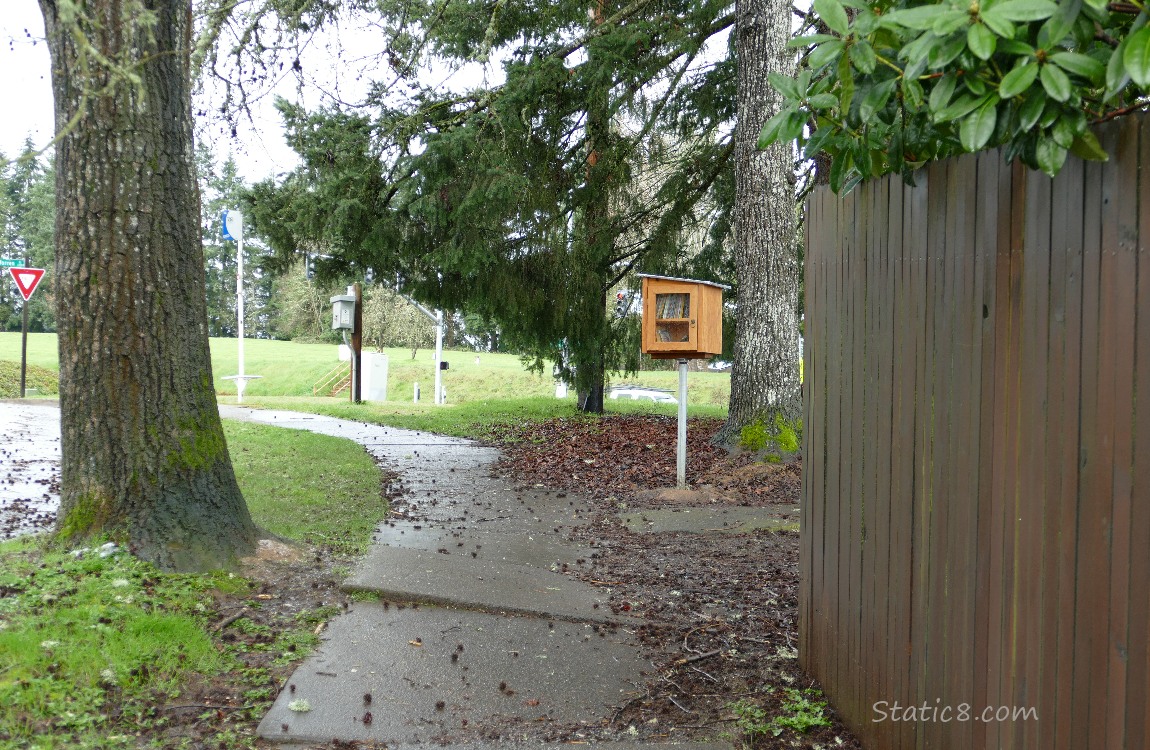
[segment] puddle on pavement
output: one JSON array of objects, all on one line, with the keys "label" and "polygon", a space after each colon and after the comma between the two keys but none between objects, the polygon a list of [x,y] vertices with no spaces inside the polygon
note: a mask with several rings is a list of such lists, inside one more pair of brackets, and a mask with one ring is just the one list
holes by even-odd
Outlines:
[{"label": "puddle on pavement", "polygon": [[49,528],[54,523],[59,503],[59,476],[60,442],[58,409],[48,406],[34,406],[0,403],[0,528],[0,540]]}]

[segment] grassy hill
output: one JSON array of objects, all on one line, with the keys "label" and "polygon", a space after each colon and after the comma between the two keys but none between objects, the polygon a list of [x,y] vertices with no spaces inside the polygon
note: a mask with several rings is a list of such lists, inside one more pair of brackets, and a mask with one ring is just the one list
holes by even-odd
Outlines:
[{"label": "grassy hill", "polygon": [[[339,364],[337,347],[333,345],[246,339],[245,344],[245,373],[264,376],[249,382],[244,395],[256,401],[269,397],[311,398],[313,385]],[[553,379],[528,372],[516,355],[449,351],[443,355],[451,367],[442,374],[449,405],[481,401],[554,398]],[[420,383],[424,404],[431,403],[434,352],[420,349],[413,360],[410,350],[389,349],[388,403],[411,403],[414,383]],[[689,403],[725,410],[730,392],[730,373],[692,372],[689,376]],[[210,339],[216,390],[224,403],[234,400],[235,384],[222,378],[237,373],[239,364],[236,339]],[[59,370],[55,334],[30,334],[28,341],[28,362],[48,370]],[[672,390],[677,388],[677,373],[673,371],[643,372],[618,381]],[[0,332],[0,360],[20,361],[20,334]],[[567,398],[574,403],[574,394]]]},{"label": "grassy hill", "polygon": [[[58,391],[58,377],[55,371],[37,365],[29,364],[26,370],[25,377],[26,393],[29,397],[39,395],[56,395]],[[9,361],[1,358],[6,355],[0,351],[0,398],[20,398],[20,372],[19,351],[16,352],[17,361]]]}]

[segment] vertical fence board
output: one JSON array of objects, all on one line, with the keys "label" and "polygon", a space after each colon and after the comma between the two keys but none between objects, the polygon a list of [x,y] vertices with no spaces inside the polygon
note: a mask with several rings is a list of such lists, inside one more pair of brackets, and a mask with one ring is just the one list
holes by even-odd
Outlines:
[{"label": "vertical fence board", "polygon": [[[1138,123],[1134,118],[1121,123],[1118,150],[1110,168],[1116,173],[1116,191],[1112,204],[1114,212],[1113,239],[1107,243],[1111,269],[1105,300],[1105,318],[1103,324],[1107,339],[1112,340],[1112,381],[1102,386],[1113,396],[1113,462],[1110,482],[1112,487],[1110,581],[1110,625],[1108,639],[1109,656],[1107,694],[1106,747],[1126,747],[1125,723],[1128,646],[1131,634],[1127,631],[1129,611],[1130,557],[1133,443],[1135,319],[1131,312],[1135,310],[1137,269],[1135,249],[1137,241]],[[1143,639],[1148,635],[1142,632],[1134,637]]]},{"label": "vertical fence board", "polygon": [[[998,239],[1003,197],[1009,190],[1010,171],[995,154],[979,155],[978,213],[976,227],[978,251],[981,315],[979,369],[980,398],[978,411],[977,458],[980,467],[977,488],[977,537],[981,540],[991,539],[993,511],[992,497],[995,397],[996,278],[998,253]],[[973,572],[976,582],[974,641],[974,685],[971,697],[972,706],[987,706],[987,688],[989,676],[991,613],[991,545],[985,541],[977,546]],[[971,739],[973,747],[986,747],[986,724],[973,722]]]},{"label": "vertical fence board", "polygon": [[[896,324],[891,328],[894,339],[894,402],[895,424],[892,433],[891,550],[888,611],[891,681],[889,693],[874,697],[876,701],[899,702],[904,705],[908,695],[907,680],[909,669],[909,609],[910,519],[912,511],[909,502],[912,489],[914,437],[913,416],[913,378],[915,353],[910,332],[913,313],[909,301],[912,248],[922,239],[916,234],[915,213],[911,204],[916,188],[907,188],[899,181],[891,181],[891,204],[898,213],[900,223],[891,225],[902,230],[891,248],[894,279],[894,317]],[[882,746],[901,749],[912,747],[912,738],[894,722],[886,721],[876,726],[879,741]]]},{"label": "vertical fence board", "polygon": [[[1024,257],[1020,354],[1018,485],[1015,522],[1017,526],[1016,581],[1016,675],[1009,705],[1027,707],[1035,704],[1038,690],[1036,677],[1039,666],[1042,590],[1042,533],[1044,518],[1046,472],[1044,465],[1047,408],[1045,402],[1047,380],[1045,363],[1048,338],[1047,316],[1048,302],[1052,180],[1044,175],[1031,174],[1027,182],[1023,246]],[[1014,722],[1002,728],[1011,735],[1012,747],[1026,747],[1027,722]]]},{"label": "vertical fence board", "polygon": [[[1081,201],[1082,173],[1080,160],[1069,160],[1053,187],[1050,208],[1050,249],[1048,325],[1048,344],[1044,363],[1047,373],[1047,437],[1042,465],[1046,474],[1047,504],[1043,519],[1043,561],[1042,624],[1038,636],[1045,650],[1052,644],[1061,645],[1064,613],[1074,611],[1067,604],[1067,585],[1063,573],[1064,555],[1068,555],[1073,566],[1073,549],[1065,546],[1066,506],[1062,479],[1072,468],[1065,466],[1064,450],[1068,442],[1077,443],[1077,416],[1071,412],[1068,400],[1077,397],[1072,393],[1066,365],[1072,344],[1068,331],[1068,312],[1074,305],[1070,276],[1075,275],[1070,248],[1081,243]],[[1063,666],[1056,651],[1047,650],[1039,666],[1039,697],[1035,704],[1039,718],[1034,727],[1034,742],[1039,746],[1056,747],[1061,733],[1058,729],[1060,679],[1069,684],[1071,675]],[[1065,734],[1069,734],[1069,711],[1067,707]]]},{"label": "vertical fence board", "polygon": [[1078,513],[1079,417],[1082,334],[1083,219],[1084,213],[1083,196],[1087,194],[1085,168],[1081,161],[1069,160],[1059,182],[1065,203],[1056,204],[1054,237],[1061,239],[1064,245],[1055,245],[1055,256],[1065,263],[1059,274],[1052,267],[1052,288],[1062,288],[1063,304],[1052,303],[1055,321],[1061,309],[1064,322],[1061,349],[1052,346],[1050,357],[1052,376],[1062,380],[1061,409],[1063,420],[1059,433],[1061,440],[1049,443],[1054,449],[1051,461],[1060,473],[1057,491],[1058,547],[1058,599],[1057,648],[1052,660],[1055,662],[1056,694],[1051,723],[1040,713],[1039,720],[1051,729],[1050,744],[1057,750],[1072,749],[1072,717],[1077,708],[1074,698],[1074,682],[1076,535]]},{"label": "vertical fence board", "polygon": [[[977,187],[980,176],[977,157],[969,156],[958,161],[955,232],[953,249],[954,303],[953,309],[954,329],[951,374],[954,385],[950,454],[952,458],[949,505],[947,581],[952,616],[947,619],[947,697],[943,703],[951,708],[972,699],[973,685],[974,578],[977,520],[977,376],[980,372],[978,350],[981,300],[976,299],[976,266]],[[947,746],[970,746],[972,734],[971,722],[959,722],[953,727],[944,727]]]},{"label": "vertical fence board", "polygon": [[1099,705],[1105,696],[1096,694],[1097,687],[1092,680],[1092,672],[1104,667],[1105,653],[1099,658],[1094,647],[1098,620],[1106,618],[1102,611],[1107,594],[1105,581],[1100,580],[1103,568],[1094,562],[1099,547],[1105,544],[1106,533],[1089,496],[1093,491],[1096,460],[1095,445],[1097,430],[1099,312],[1099,248],[1101,232],[1102,166],[1092,163],[1086,165],[1086,184],[1083,217],[1083,240],[1082,311],[1080,361],[1080,443],[1076,463],[1080,467],[1076,491],[1079,507],[1075,553],[1077,561],[1076,581],[1075,646],[1072,702],[1075,706],[1071,729],[1071,748],[1090,748],[1091,724],[1091,701]]}]

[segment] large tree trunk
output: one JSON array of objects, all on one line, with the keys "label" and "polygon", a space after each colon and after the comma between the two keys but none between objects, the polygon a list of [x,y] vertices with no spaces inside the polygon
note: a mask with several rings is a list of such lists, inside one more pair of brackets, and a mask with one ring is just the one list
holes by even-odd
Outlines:
[{"label": "large tree trunk", "polygon": [[739,0],[736,4],[737,110],[735,157],[736,187],[734,221],[738,298],[729,417],[717,440],[735,442],[742,427],[760,420],[770,424],[778,413],[791,420],[801,417],[801,396],[799,386],[797,309],[799,269],[795,248],[795,206],[793,160],[790,143],[779,143],[762,152],[755,147],[763,124],[780,109],[783,98],[768,85],[768,73],[794,74],[794,53],[785,47],[789,38],[791,3],[778,0]]},{"label": "large tree trunk", "polygon": [[[235,480],[217,409],[208,347],[204,265],[199,226],[200,199],[195,179],[189,83],[190,0],[91,0],[71,10],[82,16],[73,22],[57,10],[57,0],[40,0],[52,58],[57,129],[64,132],[57,145],[57,213],[56,256],[62,426],[62,487],[57,534],[69,542],[104,534],[126,543],[139,556],[169,570],[202,570],[225,566],[254,548],[258,535]],[[139,22],[141,6],[156,14],[150,29]],[[109,70],[97,58],[96,52],[119,70]]]}]

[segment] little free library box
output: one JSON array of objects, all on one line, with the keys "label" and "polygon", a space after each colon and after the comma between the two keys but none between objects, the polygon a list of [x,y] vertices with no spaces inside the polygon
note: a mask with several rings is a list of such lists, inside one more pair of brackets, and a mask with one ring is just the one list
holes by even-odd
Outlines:
[{"label": "little free library box", "polygon": [[722,353],[722,293],[730,287],[712,282],[642,274],[638,274],[642,280],[641,292],[643,301],[642,324],[642,351],[655,358],[666,359],[708,358]]}]

